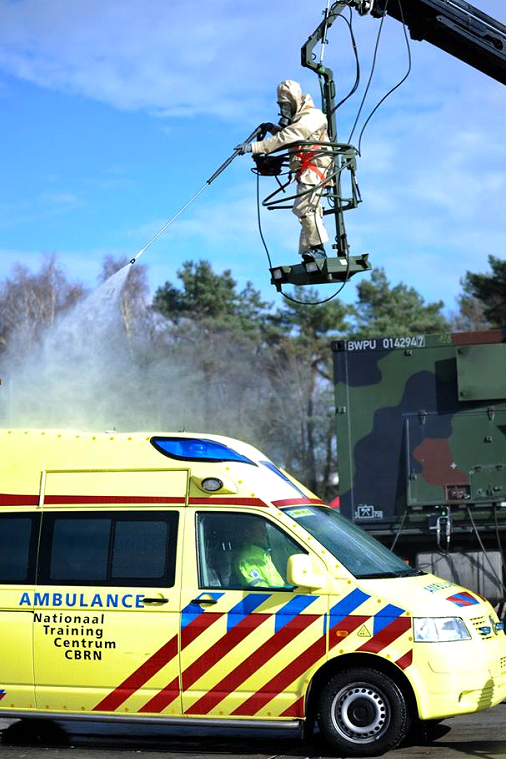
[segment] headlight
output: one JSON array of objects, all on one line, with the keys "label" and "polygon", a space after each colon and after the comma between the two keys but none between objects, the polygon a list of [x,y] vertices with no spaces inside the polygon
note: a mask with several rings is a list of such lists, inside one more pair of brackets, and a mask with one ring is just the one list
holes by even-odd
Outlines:
[{"label": "headlight", "polygon": [[462,619],[457,617],[439,618],[430,618],[414,618],[414,638],[415,642],[446,642],[472,639]]}]

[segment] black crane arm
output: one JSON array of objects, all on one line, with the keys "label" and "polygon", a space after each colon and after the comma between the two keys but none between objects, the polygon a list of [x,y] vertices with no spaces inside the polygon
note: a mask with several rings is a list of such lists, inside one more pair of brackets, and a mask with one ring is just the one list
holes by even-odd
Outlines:
[{"label": "black crane arm", "polygon": [[427,41],[500,82],[506,85],[506,26],[464,0],[399,0],[374,0],[366,4],[361,0],[351,3],[363,13],[368,11],[375,17],[390,16],[406,24],[413,39]]}]

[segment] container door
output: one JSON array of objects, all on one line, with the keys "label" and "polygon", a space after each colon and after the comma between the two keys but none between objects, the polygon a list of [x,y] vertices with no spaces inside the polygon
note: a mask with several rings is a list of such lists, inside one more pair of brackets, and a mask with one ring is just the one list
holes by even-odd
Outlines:
[{"label": "container door", "polygon": [[33,665],[33,611],[35,559],[38,532],[39,514],[18,512],[0,515],[0,711],[5,710],[31,709],[35,708]]},{"label": "container door", "polygon": [[406,435],[408,456],[408,505],[431,505],[466,502],[475,503],[504,500],[506,493],[506,455],[504,441],[504,431],[506,427],[506,410],[491,408],[454,414],[406,414]]},{"label": "container door", "polygon": [[[303,716],[305,691],[309,673],[326,655],[325,619],[328,606],[328,596],[302,591],[289,586],[286,579],[287,560],[291,554],[308,552],[274,522],[252,513],[202,510],[192,520],[188,519],[185,540],[185,555],[196,557],[186,563],[182,584],[181,654],[183,713],[190,717],[295,718]],[[160,712],[168,707],[168,699],[161,695],[152,702],[153,712]]]}]

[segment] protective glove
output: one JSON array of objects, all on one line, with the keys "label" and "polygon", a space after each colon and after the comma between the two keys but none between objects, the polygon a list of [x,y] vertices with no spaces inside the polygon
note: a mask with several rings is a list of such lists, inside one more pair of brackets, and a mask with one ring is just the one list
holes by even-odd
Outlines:
[{"label": "protective glove", "polygon": [[265,122],[260,125],[261,131],[265,133],[265,132],[269,132],[274,135],[278,133],[280,131],[281,127],[278,126],[271,122]]},{"label": "protective glove", "polygon": [[239,155],[243,155],[246,153],[252,152],[252,148],[251,143],[241,143],[235,147],[236,148],[233,149],[237,151]]}]

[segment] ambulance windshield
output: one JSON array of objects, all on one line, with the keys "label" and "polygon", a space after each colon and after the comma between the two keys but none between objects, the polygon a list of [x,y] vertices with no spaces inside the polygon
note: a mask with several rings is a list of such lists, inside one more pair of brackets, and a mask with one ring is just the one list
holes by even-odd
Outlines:
[{"label": "ambulance windshield", "polygon": [[256,466],[253,461],[235,451],[224,444],[217,441],[202,438],[174,437],[152,437],[150,442],[158,451],[167,456],[179,460],[198,460],[210,462],[219,462],[230,461],[241,462],[251,464]]},{"label": "ambulance windshield", "polygon": [[328,507],[308,506],[287,507],[283,511],[314,537],[340,562],[357,578],[382,578],[411,576],[421,574],[421,572],[408,566],[398,557],[363,530]]}]

